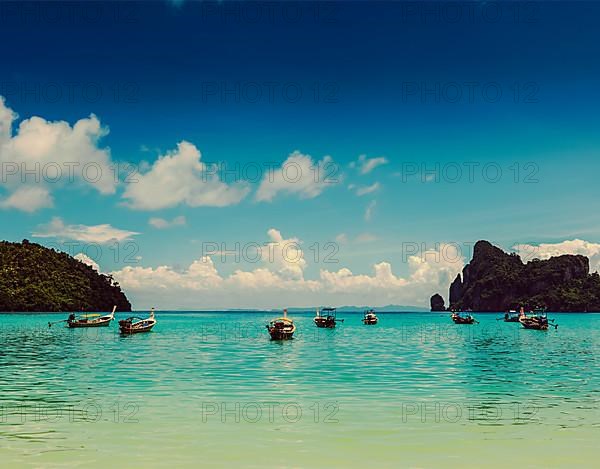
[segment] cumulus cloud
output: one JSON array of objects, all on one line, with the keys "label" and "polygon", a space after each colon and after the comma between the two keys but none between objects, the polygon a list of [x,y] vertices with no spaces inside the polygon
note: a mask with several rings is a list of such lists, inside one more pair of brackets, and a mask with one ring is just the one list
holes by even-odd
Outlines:
[{"label": "cumulus cloud", "polygon": [[177,216],[170,221],[162,218],[157,217],[153,217],[149,219],[148,223],[152,226],[158,229],[164,229],[173,227],[178,226],[184,226],[187,222],[185,216]]},{"label": "cumulus cloud", "polygon": [[394,274],[391,264],[386,261],[373,265],[373,275],[355,274],[348,268],[343,268],[335,272],[324,270],[320,271],[323,290],[352,294],[359,298],[361,294],[367,296],[376,295],[388,301],[417,304],[424,304],[433,292],[446,292],[449,285],[464,266],[464,259],[453,244],[441,244],[437,250],[433,249],[408,257],[409,275],[405,278],[399,277]]},{"label": "cumulus cloud", "polygon": [[294,279],[298,280],[303,279],[303,273],[307,265],[299,239],[294,237],[285,239],[279,230],[272,228],[267,231],[269,239],[268,243],[261,248],[261,258],[271,266],[272,266],[280,277],[284,279]]},{"label": "cumulus cloud", "polygon": [[12,130],[12,125],[14,121],[18,118],[18,115],[11,109],[6,106],[5,99],[3,96],[0,96],[0,143],[10,139]]},{"label": "cumulus cloud", "polygon": [[[447,291],[449,284],[462,269],[465,261],[451,244],[408,258],[409,275],[403,278],[395,274],[390,263],[382,262],[375,264],[370,274],[355,273],[345,267],[333,271],[321,269],[317,279],[305,278],[306,263],[294,260],[302,251],[296,238],[284,238],[278,230],[273,229],[268,232],[269,241],[260,266],[251,270],[238,269],[226,276],[219,272],[210,256],[206,256],[192,262],[188,268],[182,270],[166,265],[155,267],[128,266],[112,274],[132,299],[136,308],[143,308],[162,305],[178,309],[195,308],[282,308],[288,306],[363,304],[382,305],[392,303],[426,305],[432,293]],[[282,246],[294,244],[295,254],[287,256],[282,255]]]},{"label": "cumulus cloud", "polygon": [[[140,290],[150,292],[155,291],[161,294],[165,291],[174,292],[178,295],[184,292],[190,293],[205,291],[220,287],[224,279],[218,274],[211,257],[204,257],[196,260],[186,269],[181,271],[169,266],[160,266],[156,268],[147,268],[136,266],[126,266],[120,271],[112,273],[119,282],[125,282],[126,287],[133,291]],[[159,305],[159,299],[155,297],[150,303]]]},{"label": "cumulus cloud", "polygon": [[[0,162],[3,166],[5,181],[4,185],[11,194],[1,202],[4,208],[13,208],[30,212],[51,206],[50,189],[68,184],[81,184],[89,186],[105,195],[115,193],[118,182],[115,178],[109,149],[98,147],[99,140],[108,133],[108,129],[102,126],[98,118],[94,115],[79,120],[72,126],[64,121],[51,121],[35,116],[22,121],[13,136],[12,128],[17,116],[6,104],[4,99],[0,96]],[[41,196],[44,192],[48,194],[47,203],[42,203]]]},{"label": "cumulus cloud", "polygon": [[556,243],[526,244],[520,244],[513,246],[513,250],[518,253],[524,262],[537,258],[542,260],[566,254],[581,255],[588,257],[590,260],[590,270],[593,272],[600,270],[600,244],[577,239],[573,239]]},{"label": "cumulus cloud", "polygon": [[379,166],[387,164],[388,160],[384,157],[367,158],[365,154],[359,156],[358,161],[350,163],[350,168],[357,168],[360,174],[364,175],[369,173]]},{"label": "cumulus cloud", "polygon": [[349,268],[342,268],[335,272],[331,272],[326,270],[321,270],[320,276],[324,286],[331,291],[336,292],[350,292],[355,289],[361,289],[368,292],[377,289],[387,290],[389,289],[393,290],[407,285],[409,280],[397,277],[393,274],[391,265],[387,262],[382,262],[374,265],[373,270],[373,275],[359,274],[354,274]]},{"label": "cumulus cloud", "polygon": [[53,198],[47,189],[43,187],[33,186],[23,186],[18,188],[4,200],[0,200],[0,208],[7,209],[15,209],[30,213],[36,212],[38,210],[44,208],[49,208],[53,206]]},{"label": "cumulus cloud", "polygon": [[167,208],[183,204],[193,207],[207,206],[222,207],[237,204],[248,194],[249,190],[246,184],[240,182],[231,184],[223,183],[201,160],[201,154],[194,144],[184,141],[177,144],[177,149],[160,157],[155,161],[147,172],[136,176],[136,181],[129,182],[124,193],[125,204],[131,208],[141,210],[153,210]]},{"label": "cumulus cloud", "polygon": [[38,226],[37,231],[33,232],[32,236],[39,238],[54,238],[64,240],[72,240],[87,243],[92,243],[105,244],[114,241],[119,242],[129,240],[134,236],[140,234],[136,232],[118,229],[113,227],[109,224],[105,224],[89,226],[80,224],[74,225],[65,225],[64,221],[59,217],[55,217],[47,224]]},{"label": "cumulus cloud", "polygon": [[[260,263],[265,266],[268,266],[280,279],[299,279],[303,278],[303,272],[307,265],[301,245],[301,241],[297,238],[284,238],[279,230],[272,228],[266,232],[269,240],[261,245],[249,245],[244,248],[244,255],[247,261],[254,263]],[[210,253],[208,249],[204,252],[208,255],[220,255],[222,259],[226,259],[227,255],[239,256],[239,252],[235,251],[215,251]],[[234,276],[238,275],[241,277],[249,278],[245,273],[237,271]]]},{"label": "cumulus cloud", "polygon": [[88,265],[98,272],[100,272],[100,268],[98,264],[92,259],[90,257],[83,253],[79,253],[74,256],[74,258],[87,265]]},{"label": "cumulus cloud", "polygon": [[318,162],[314,161],[311,156],[296,151],[287,157],[280,168],[269,168],[261,180],[255,197],[257,201],[271,202],[277,194],[282,193],[293,194],[305,199],[314,198],[321,194],[326,188],[339,182],[336,165],[330,156],[326,156]]}]

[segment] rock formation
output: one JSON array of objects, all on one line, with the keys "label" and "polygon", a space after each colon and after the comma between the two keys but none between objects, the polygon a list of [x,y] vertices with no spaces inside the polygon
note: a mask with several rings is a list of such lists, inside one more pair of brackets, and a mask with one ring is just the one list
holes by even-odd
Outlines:
[{"label": "rock formation", "polygon": [[432,312],[439,311],[445,311],[445,305],[444,300],[442,296],[438,294],[434,294],[431,298],[430,302],[431,304],[431,310]]},{"label": "rock formation", "polygon": [[545,307],[552,311],[600,311],[600,276],[596,273],[589,275],[589,259],[580,255],[563,255],[545,260],[535,259],[524,264],[517,254],[508,254],[486,241],[478,241],[475,245],[472,259],[452,283],[449,290],[449,309],[483,311],[504,311],[508,309],[515,309],[522,305],[526,308]]}]

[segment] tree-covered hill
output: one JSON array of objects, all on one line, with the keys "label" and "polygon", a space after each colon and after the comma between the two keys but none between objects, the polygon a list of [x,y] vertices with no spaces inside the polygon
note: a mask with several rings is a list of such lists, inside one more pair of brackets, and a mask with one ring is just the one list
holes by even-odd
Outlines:
[{"label": "tree-covered hill", "polygon": [[473,258],[450,286],[449,297],[450,308],[460,310],[471,309],[475,311],[502,311],[509,309],[545,307],[552,311],[600,311],[600,277],[597,273],[589,274],[589,259],[580,255],[563,255],[544,260],[535,259],[524,264],[518,255],[506,253],[497,247],[486,241],[478,241],[474,248]]},{"label": "tree-covered hill", "polygon": [[110,311],[115,304],[118,311],[131,311],[131,305],[117,283],[111,277],[99,273],[91,267],[64,253],[24,240],[22,243],[0,242],[0,311],[23,311],[27,312],[40,311]]}]

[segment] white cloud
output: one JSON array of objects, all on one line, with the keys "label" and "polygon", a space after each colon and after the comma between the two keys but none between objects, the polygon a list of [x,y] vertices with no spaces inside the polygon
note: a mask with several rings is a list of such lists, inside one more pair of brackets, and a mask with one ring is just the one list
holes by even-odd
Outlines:
[{"label": "white cloud", "polygon": [[[246,254],[252,262],[261,262],[264,266],[268,266],[280,279],[299,279],[303,278],[303,273],[307,265],[301,245],[301,241],[297,238],[284,238],[279,230],[272,228],[267,231],[269,241],[260,246],[256,246],[251,253],[249,249]],[[243,276],[247,279],[250,277],[244,273],[237,271],[232,277]]]},{"label": "white cloud", "polygon": [[409,257],[408,260],[409,267],[412,272],[411,279],[415,282],[421,284],[435,284],[439,287],[436,291],[443,294],[448,291],[449,284],[453,281],[458,273],[462,271],[465,261],[459,246],[454,243],[447,244],[441,243],[437,249],[430,249]]},{"label": "white cloud", "polygon": [[272,201],[277,194],[281,192],[297,195],[303,199],[318,197],[327,187],[339,183],[339,176],[336,172],[337,168],[331,157],[327,156],[315,163],[311,156],[295,151],[284,161],[281,167],[268,169],[262,179],[255,197],[257,201]]},{"label": "white cloud", "polygon": [[588,257],[590,260],[590,271],[594,272],[600,270],[600,244],[577,239],[567,240],[557,243],[542,243],[537,245],[529,244],[521,244],[515,245],[512,249],[516,251],[521,257],[524,262],[537,258],[542,260],[566,254],[581,255]]},{"label": "white cloud", "polygon": [[98,264],[92,259],[90,257],[83,253],[78,253],[78,254],[74,256],[74,258],[85,264],[90,266],[95,270],[100,273],[100,268]]},{"label": "white cloud", "polygon": [[126,266],[120,271],[112,273],[119,282],[124,282],[125,288],[134,291],[139,290],[146,291],[153,297],[148,304],[161,304],[156,295],[161,295],[166,291],[170,293],[175,293],[175,297],[183,292],[191,293],[201,291],[206,291],[220,286],[223,280],[219,275],[210,257],[204,257],[195,261],[185,271],[179,271],[169,266],[160,266],[156,268],[150,268]]},{"label": "white cloud", "polygon": [[380,189],[380,187],[381,187],[379,182],[376,182],[372,184],[373,185],[357,187],[355,193],[359,196],[363,196],[374,192]]},{"label": "white cloud", "polygon": [[83,225],[65,225],[62,219],[58,217],[54,217],[49,224],[41,225],[37,228],[37,231],[32,233],[32,236],[40,238],[55,238],[59,239],[80,241],[86,243],[92,243],[105,244],[112,241],[125,241],[140,233],[115,228],[108,224],[95,225],[91,226]]},{"label": "white cloud", "polygon": [[12,124],[19,116],[6,106],[4,97],[0,95],[0,143],[10,139],[11,135],[12,128]]},{"label": "white cloud", "polygon": [[408,280],[397,277],[392,273],[392,269],[390,264],[386,262],[382,262],[374,265],[374,276],[362,274],[355,275],[349,268],[342,268],[335,272],[322,270],[320,276],[325,287],[331,291],[336,292],[349,292],[355,289],[371,290],[376,289],[395,289],[407,285]]},{"label": "white cloud", "polygon": [[147,172],[136,176],[136,181],[128,184],[123,197],[130,208],[141,210],[151,210],[167,208],[183,204],[193,207],[205,206],[222,207],[237,204],[248,194],[249,190],[246,184],[240,182],[231,184],[223,183],[212,171],[207,171],[207,167],[201,160],[201,155],[198,149],[191,143],[182,140],[177,146],[176,150],[159,157]]},{"label": "white cloud", "polygon": [[464,266],[464,260],[454,245],[441,244],[438,250],[430,250],[408,257],[409,277],[403,278],[394,275],[391,264],[387,262],[381,262],[373,266],[374,275],[353,274],[348,268],[343,268],[335,272],[321,270],[321,277],[323,289],[354,294],[360,299],[361,294],[367,296],[376,292],[382,295],[388,301],[416,304],[427,304],[432,293],[437,292],[445,293],[449,285]]},{"label": "white cloud", "polygon": [[434,293],[439,292],[443,294],[448,291],[449,285],[464,266],[464,260],[454,245],[442,245],[436,250],[430,250],[408,258],[409,274],[406,278],[399,277],[394,274],[391,264],[386,261],[373,265],[373,275],[355,274],[348,268],[343,268],[335,272],[322,270],[320,275],[322,291],[342,293],[342,297],[346,304],[378,304],[395,303],[421,305],[427,305],[430,297]]},{"label": "white cloud", "polygon": [[[109,148],[98,148],[98,141],[108,133],[108,129],[102,126],[95,114],[79,120],[72,126],[64,121],[48,121],[43,118],[34,116],[22,121],[13,136],[12,126],[17,116],[5,103],[4,99],[0,96],[0,162],[3,166],[5,181],[5,187],[15,195],[14,200],[11,195],[5,201],[5,206],[31,212],[51,205],[39,203],[42,189],[49,193],[51,188],[62,187],[68,184],[80,184],[92,187],[100,193],[105,195],[115,193],[118,182],[115,180]],[[31,201],[31,205],[27,205],[25,201]],[[39,188],[35,192],[32,187]]]},{"label": "white cloud", "polygon": [[357,162],[353,162],[349,165],[352,169],[358,167],[360,174],[364,175],[369,173],[379,166],[387,164],[388,160],[384,157],[367,158],[367,156],[363,154],[364,155],[360,155]]},{"label": "white cloud", "polygon": [[53,206],[53,198],[47,189],[43,187],[31,186],[23,186],[18,188],[4,200],[0,200],[0,208],[6,209],[11,208],[31,213],[43,208],[48,208]]},{"label": "white cloud", "polygon": [[156,217],[150,218],[148,223],[152,226],[158,229],[164,229],[177,226],[184,226],[187,222],[185,216],[177,216],[170,221],[168,220]]},{"label": "white cloud", "polygon": [[365,221],[370,221],[372,217],[373,213],[374,210],[376,205],[376,201],[374,200],[373,199],[368,205],[365,211],[365,213],[364,217]]},{"label": "white cloud", "polygon": [[[406,278],[395,275],[389,262],[381,262],[374,265],[372,274],[356,274],[346,267],[333,272],[322,268],[316,280],[305,279],[306,262],[292,262],[292,255],[286,256],[275,254],[269,260],[268,252],[282,253],[281,248],[287,244],[302,244],[296,238],[284,238],[278,230],[272,229],[268,232],[269,240],[268,247],[263,253],[263,263],[252,271],[239,269],[228,275],[220,274],[210,257],[204,257],[193,262],[187,269],[179,270],[170,266],[148,267],[137,267],[129,266],[112,273],[130,297],[137,309],[153,306],[180,309],[192,308],[201,309],[216,308],[221,309],[245,307],[250,308],[277,308],[326,304],[338,305],[352,304],[380,306],[391,303],[427,305],[431,294],[438,292],[446,292],[450,283],[464,265],[464,259],[458,255],[454,246],[441,246],[439,251],[430,251],[408,259],[409,274]],[[454,254],[448,254],[454,248]]]},{"label": "white cloud", "polygon": [[301,241],[297,238],[292,238],[286,239],[282,236],[281,232],[271,227],[267,233],[270,239],[266,246],[262,246],[262,254],[261,258],[273,266],[280,277],[286,279],[302,279],[307,264],[301,246]]}]

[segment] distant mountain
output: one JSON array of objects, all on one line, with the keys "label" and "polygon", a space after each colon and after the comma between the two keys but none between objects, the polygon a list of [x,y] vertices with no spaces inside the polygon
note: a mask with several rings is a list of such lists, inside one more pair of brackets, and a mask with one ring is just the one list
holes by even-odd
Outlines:
[{"label": "distant mountain", "polygon": [[474,247],[473,258],[452,283],[449,290],[449,309],[471,309],[475,311],[503,311],[510,309],[544,307],[551,311],[600,311],[600,277],[597,273],[589,274],[589,259],[580,255],[563,255],[544,260],[535,259],[524,264],[518,254],[507,254],[499,248],[486,241],[478,241]]},{"label": "distant mountain", "polygon": [[115,304],[118,311],[131,311],[131,304],[112,277],[99,273],[91,267],[64,253],[24,240],[22,243],[0,242],[0,311],[21,311],[25,312],[44,311],[110,311]]}]

